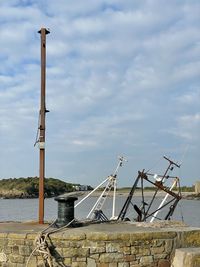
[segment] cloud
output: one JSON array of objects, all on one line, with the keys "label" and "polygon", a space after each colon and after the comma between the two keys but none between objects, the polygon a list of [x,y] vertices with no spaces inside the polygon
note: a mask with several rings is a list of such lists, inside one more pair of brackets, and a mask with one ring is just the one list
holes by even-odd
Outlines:
[{"label": "cloud", "polygon": [[[50,28],[51,33],[47,37],[47,108],[51,111],[47,116],[47,175],[54,176],[72,177],[81,183],[81,179],[86,178],[85,182],[92,183],[97,169],[99,176],[104,175],[103,167],[112,169],[113,159],[119,154],[124,153],[134,160],[134,169],[129,165],[126,173],[136,171],[142,165],[151,165],[151,161],[166,151],[178,157],[185,143],[189,142],[194,147],[189,161],[195,160],[199,143],[198,135],[199,127],[199,63],[200,42],[199,35],[199,3],[195,1],[174,2],[156,1],[106,1],[53,1],[21,1],[13,0],[0,2],[0,31],[1,43],[0,60],[0,113],[1,119],[0,128],[2,153],[3,157],[1,169],[3,176],[29,176],[37,174],[37,156],[33,146],[37,125],[40,91],[40,35],[36,32],[42,27]],[[8,144],[12,154],[12,168],[6,161]],[[23,163],[20,169],[14,161],[20,153]],[[197,177],[200,171],[194,165],[192,177]],[[186,178],[189,172],[183,170]],[[130,183],[126,177],[125,183]],[[101,166],[96,162],[101,162]]]},{"label": "cloud", "polygon": [[193,143],[195,140],[198,144],[200,125],[200,113],[195,113],[197,114],[188,115],[184,115],[177,118],[177,127],[168,131],[171,133],[181,138],[183,138]]}]

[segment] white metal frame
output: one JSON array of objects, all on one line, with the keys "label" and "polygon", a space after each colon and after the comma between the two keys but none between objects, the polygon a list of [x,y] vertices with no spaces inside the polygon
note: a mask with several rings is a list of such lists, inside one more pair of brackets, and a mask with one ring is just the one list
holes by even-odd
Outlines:
[{"label": "white metal frame", "polygon": [[[157,210],[153,215],[150,221],[151,222],[153,222],[157,215],[160,211],[164,205],[164,204],[166,201],[169,195],[169,193],[166,193],[165,197],[164,197],[159,206]],[[173,181],[173,182],[169,190],[172,191],[173,189],[177,184],[178,183],[178,179],[176,177]]]},{"label": "white metal frame", "polygon": [[110,219],[113,220],[117,219],[117,217],[115,214],[116,204],[116,200],[117,180],[117,174],[119,170],[119,167],[121,167],[123,163],[123,161],[127,161],[122,155],[120,158],[119,156],[119,161],[115,170],[113,174],[109,176],[102,182],[96,187],[87,195],[80,201],[75,205],[75,209],[78,206],[85,200],[90,196],[102,186],[105,184],[106,184],[105,188],[104,189],[100,195],[97,200],[88,214],[86,218],[91,219],[95,218],[94,217],[94,211],[97,211],[102,210],[102,209],[111,189],[113,189],[113,193],[112,198],[113,196],[112,207],[112,215]]}]

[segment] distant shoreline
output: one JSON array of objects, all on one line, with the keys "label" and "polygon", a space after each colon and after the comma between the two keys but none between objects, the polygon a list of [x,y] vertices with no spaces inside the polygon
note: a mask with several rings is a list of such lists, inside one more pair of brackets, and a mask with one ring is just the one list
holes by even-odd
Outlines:
[{"label": "distant shoreline", "polygon": [[[182,199],[195,200],[200,200],[200,196],[196,195],[195,192],[181,192],[182,198]],[[75,195],[77,195],[77,197],[84,197],[88,195],[91,191],[72,191],[74,192],[64,193],[65,196],[65,194],[70,196],[70,194]],[[0,199],[36,199],[39,197],[35,196],[31,196],[17,197],[19,196],[8,197],[4,196],[6,197],[0,197]],[[116,194],[117,197],[121,196],[123,197],[127,197],[130,191],[130,190],[118,190],[117,189]],[[144,190],[145,197],[152,197],[154,193],[154,191],[148,190]],[[98,197],[101,195],[102,191],[95,191],[89,196],[92,197]],[[158,191],[157,195],[156,196],[157,198],[162,197],[166,195],[166,192],[162,191]],[[134,192],[134,196],[141,196],[141,190],[137,190]],[[111,191],[110,193],[109,191],[108,197],[112,197],[113,195],[113,191]],[[44,197],[47,198],[53,198],[57,196],[52,196],[50,197]]]},{"label": "distant shoreline", "polygon": [[[117,190],[116,192],[116,196],[128,196],[130,190],[123,191]],[[182,198],[184,199],[189,196],[194,195],[194,199],[196,197],[195,192],[181,192]],[[149,197],[153,196],[154,192],[155,191],[148,190],[144,190],[145,196]],[[92,196],[90,197],[98,197],[103,192],[101,191],[96,191],[90,195]],[[162,197],[166,195],[166,192],[162,191],[158,191],[157,196],[158,197]],[[134,192],[134,196],[140,196],[141,194],[141,190],[137,190]],[[83,195],[83,197],[89,194],[92,191],[83,191],[82,197]],[[110,192],[108,196],[111,197],[113,194],[113,192]],[[76,193],[75,191],[74,193]]]}]

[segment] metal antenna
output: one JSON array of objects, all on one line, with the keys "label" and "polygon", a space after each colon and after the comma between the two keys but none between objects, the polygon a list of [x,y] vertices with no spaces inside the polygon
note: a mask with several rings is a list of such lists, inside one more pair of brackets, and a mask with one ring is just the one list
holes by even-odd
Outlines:
[{"label": "metal antenna", "polygon": [[37,32],[41,34],[41,93],[40,112],[40,116],[39,137],[39,149],[40,151],[39,156],[40,156],[39,163],[39,224],[44,224],[44,188],[45,168],[45,118],[46,112],[48,112],[46,109],[45,97],[46,77],[46,35],[50,33],[46,28],[42,28]]}]

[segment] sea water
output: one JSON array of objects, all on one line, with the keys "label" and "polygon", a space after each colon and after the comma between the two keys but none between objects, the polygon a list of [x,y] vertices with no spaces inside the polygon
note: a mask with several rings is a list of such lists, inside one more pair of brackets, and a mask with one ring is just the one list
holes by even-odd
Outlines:
[{"label": "sea water", "polygon": [[[0,221],[27,221],[38,220],[38,199],[0,199]],[[179,201],[179,203],[175,210],[174,214],[172,218],[174,220],[182,221],[188,225],[196,227],[200,227],[200,201],[196,200],[186,200],[184,199]],[[90,197],[83,202],[75,209],[75,218],[80,219],[86,218],[90,210],[98,198],[94,197]],[[57,203],[54,198],[45,199],[45,220],[50,221],[54,221],[57,217]],[[112,198],[108,197],[103,208],[104,213],[109,219],[112,215]],[[118,215],[127,197],[123,196],[117,196],[116,201],[116,206],[115,215]],[[134,210],[130,208],[127,213],[126,216],[133,220],[134,217]],[[155,207],[158,206],[162,199],[161,198],[157,198],[155,203]],[[134,204],[140,205],[137,202],[137,197],[134,200]],[[80,197],[78,201],[80,201]]]}]

